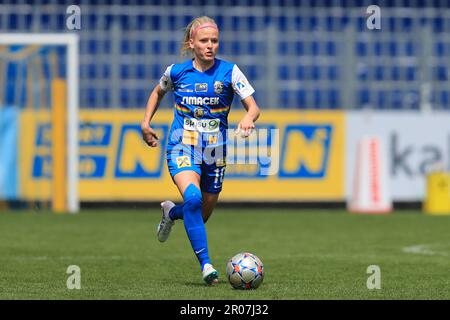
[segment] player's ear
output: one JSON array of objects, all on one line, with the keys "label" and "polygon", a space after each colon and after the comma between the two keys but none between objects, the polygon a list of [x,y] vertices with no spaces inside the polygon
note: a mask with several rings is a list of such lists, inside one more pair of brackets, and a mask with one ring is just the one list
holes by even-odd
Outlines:
[{"label": "player's ear", "polygon": [[194,49],[194,40],[195,39],[191,38],[189,40],[189,47],[192,49]]}]

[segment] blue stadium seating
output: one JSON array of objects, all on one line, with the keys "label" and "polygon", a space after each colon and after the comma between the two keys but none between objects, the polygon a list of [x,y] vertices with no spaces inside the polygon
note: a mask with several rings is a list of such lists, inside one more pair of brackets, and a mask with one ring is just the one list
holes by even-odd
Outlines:
[{"label": "blue stadium seating", "polygon": [[[238,57],[243,55],[254,56],[267,54],[266,43],[251,36],[252,32],[259,32],[257,27],[262,21],[265,26],[275,25],[280,36],[276,46],[276,54],[279,62],[276,67],[276,78],[280,81],[299,81],[299,87],[280,86],[276,107],[315,109],[333,109],[346,108],[342,99],[342,83],[344,74],[342,56],[342,38],[334,35],[345,32],[347,26],[353,26],[358,34],[354,42],[355,78],[357,85],[355,92],[355,108],[363,108],[368,105],[380,109],[420,109],[419,101],[420,57],[423,48],[410,37],[400,38],[413,32],[415,24],[430,25],[433,35],[448,34],[446,16],[437,12],[434,16],[400,17],[388,17],[382,22],[385,32],[399,32],[399,37],[385,38],[372,33],[369,38],[361,37],[367,35],[366,17],[353,18],[345,9],[340,16],[330,11],[329,15],[317,14],[292,16],[288,11],[275,16],[270,15],[274,1],[245,1],[246,5],[266,8],[262,17],[248,12],[244,20],[241,16],[232,17],[228,26],[233,32],[239,33],[243,30],[250,34],[247,41],[225,38],[221,43],[221,52],[227,56]],[[160,60],[166,54],[179,55],[180,39],[146,39],[146,32],[156,33],[167,30],[167,24],[178,31],[180,22],[185,26],[193,17],[187,13],[170,14],[167,22],[158,14],[139,13],[135,14],[105,12],[100,15],[95,9],[95,1],[90,3],[92,9],[83,16],[82,25],[88,31],[80,33],[81,37],[81,106],[86,108],[105,107],[116,107],[131,108],[144,106],[151,88],[147,84],[154,84],[161,75],[165,67]],[[25,11],[0,14],[0,26],[5,20],[8,32],[31,30],[37,22],[40,31],[66,32],[64,12],[57,15],[56,30],[50,13],[46,13],[36,16]],[[121,57],[130,56],[126,59],[119,59],[118,73],[120,83],[135,79],[144,85],[138,87],[124,86],[119,89],[119,106],[112,105],[113,87],[104,84],[114,75],[112,61],[94,58],[110,55],[115,44],[109,37],[97,37],[102,32],[108,32],[114,23],[118,22],[122,32],[137,31],[138,37],[121,37],[118,46]],[[450,53],[450,44],[445,38],[438,38],[433,44],[432,50],[434,63],[430,73],[432,82],[441,83],[449,80],[448,63],[443,63]],[[263,85],[267,76],[261,64],[248,60],[240,66],[251,80]],[[450,91],[435,87],[432,95],[433,101],[442,108],[450,109]],[[221,11],[222,6],[234,6],[243,5],[240,1],[230,0],[218,5],[215,18],[220,28],[227,22]],[[171,8],[181,2],[173,0],[154,0],[151,5]],[[339,6],[353,8],[366,5],[367,1],[339,1]],[[316,35],[305,38],[284,37],[283,33],[294,31]],[[184,0],[184,6],[211,4],[207,0]],[[429,6],[432,1],[419,0],[415,2],[418,16],[422,7]],[[128,5],[128,0],[104,0],[103,4]],[[263,100],[268,97],[264,87],[257,88],[257,96]],[[324,7],[336,5],[336,0],[320,0],[320,6]],[[373,84],[391,82],[393,88],[383,90]],[[384,8],[396,6],[400,1],[391,0],[383,3]],[[61,6],[78,3],[74,1],[57,0]],[[133,2],[134,6],[146,5],[148,1],[138,0]],[[60,69],[64,76],[65,60],[60,58]],[[305,3],[299,0],[286,2],[292,6]],[[43,4],[43,1],[25,0],[27,4]],[[309,9],[319,7],[314,1],[309,1]],[[303,63],[303,57],[309,58],[313,63]],[[157,59],[145,60],[149,53]],[[90,87],[88,83],[98,83],[97,87]],[[436,7],[443,6],[441,1],[436,3]],[[301,83],[309,83],[303,88]]]}]

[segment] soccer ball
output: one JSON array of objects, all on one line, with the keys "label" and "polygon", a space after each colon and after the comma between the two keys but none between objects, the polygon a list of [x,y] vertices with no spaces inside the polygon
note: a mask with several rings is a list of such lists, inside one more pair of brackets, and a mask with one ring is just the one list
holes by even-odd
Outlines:
[{"label": "soccer ball", "polygon": [[228,279],[233,288],[238,289],[255,289],[259,287],[263,280],[264,276],[264,267],[262,262],[257,256],[247,252],[237,254],[228,261],[226,271]]}]

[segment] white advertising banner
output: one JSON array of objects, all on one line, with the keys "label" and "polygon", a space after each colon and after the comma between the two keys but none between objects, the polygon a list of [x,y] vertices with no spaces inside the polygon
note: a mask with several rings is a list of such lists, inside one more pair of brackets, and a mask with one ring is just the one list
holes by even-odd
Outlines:
[{"label": "white advertising banner", "polygon": [[450,171],[450,113],[440,112],[429,113],[413,112],[379,112],[354,111],[346,113],[346,188],[346,198],[350,198],[352,194],[358,141],[367,135],[379,137],[385,149],[384,152],[386,156],[388,172],[388,185],[393,201],[422,201],[425,195],[426,185],[426,173],[433,168],[442,168]]}]

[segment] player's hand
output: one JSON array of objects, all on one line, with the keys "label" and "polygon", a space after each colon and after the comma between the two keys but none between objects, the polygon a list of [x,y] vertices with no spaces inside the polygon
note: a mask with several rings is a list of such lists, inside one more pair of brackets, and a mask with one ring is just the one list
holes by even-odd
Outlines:
[{"label": "player's hand", "polygon": [[155,131],[147,124],[143,123],[141,125],[142,137],[148,146],[152,147],[156,147],[158,144],[157,142],[158,138]]},{"label": "player's hand", "polygon": [[251,135],[251,134],[255,128],[255,125],[252,118],[247,115],[239,122],[238,127],[235,131],[236,136],[237,135],[240,134],[242,138],[246,138]]}]

